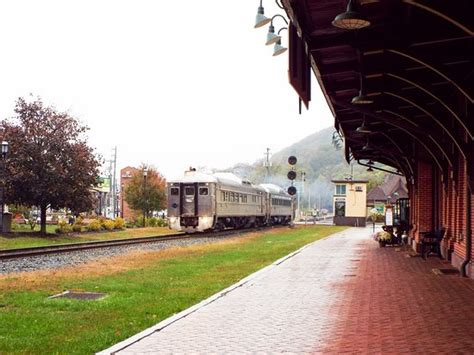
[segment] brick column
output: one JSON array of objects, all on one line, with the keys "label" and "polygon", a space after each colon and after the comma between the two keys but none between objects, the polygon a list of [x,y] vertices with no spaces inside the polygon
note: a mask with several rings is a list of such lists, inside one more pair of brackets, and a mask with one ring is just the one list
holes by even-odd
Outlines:
[{"label": "brick column", "polygon": [[418,244],[420,239],[419,232],[431,231],[433,222],[432,219],[433,197],[432,165],[421,161],[418,161],[417,167],[416,188],[417,193],[415,198],[416,202],[414,223],[416,227],[415,236],[416,243]]},{"label": "brick column", "polygon": [[466,245],[465,241],[467,229],[467,217],[466,213],[467,191],[467,175],[465,159],[459,156],[457,177],[456,182],[455,196],[454,231],[453,235],[454,245],[454,251],[452,257],[452,263],[458,269],[466,257]]}]

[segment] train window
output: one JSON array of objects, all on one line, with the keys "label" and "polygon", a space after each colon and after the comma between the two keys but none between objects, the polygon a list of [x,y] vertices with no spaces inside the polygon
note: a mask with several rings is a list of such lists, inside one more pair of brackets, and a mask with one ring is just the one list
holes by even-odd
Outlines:
[{"label": "train window", "polygon": [[171,188],[170,190],[170,194],[173,195],[179,195],[179,188],[173,187],[175,188]]},{"label": "train window", "polygon": [[209,193],[209,191],[207,187],[200,187],[199,190],[199,195],[208,195]]},{"label": "train window", "polygon": [[242,201],[243,203],[247,203],[247,195],[242,195]]},{"label": "train window", "polygon": [[185,195],[190,196],[194,195],[195,192],[194,187],[186,187],[185,190]]},{"label": "train window", "polygon": [[230,202],[234,202],[234,193],[232,192],[230,192]]},{"label": "train window", "polygon": [[221,200],[224,201],[225,201],[225,192],[223,191],[221,191]]}]

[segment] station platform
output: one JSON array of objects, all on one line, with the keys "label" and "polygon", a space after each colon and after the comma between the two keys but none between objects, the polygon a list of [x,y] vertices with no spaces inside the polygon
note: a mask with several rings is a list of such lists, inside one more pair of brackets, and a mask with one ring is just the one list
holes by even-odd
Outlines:
[{"label": "station platform", "polygon": [[450,268],[448,263],[431,256],[427,261],[411,256],[408,249],[391,247],[381,248],[371,237],[373,227],[349,229],[308,245],[195,306],[172,317],[100,353],[102,354],[181,353],[344,353],[384,354],[393,353],[474,353],[474,281],[451,274],[445,275],[434,270]]}]

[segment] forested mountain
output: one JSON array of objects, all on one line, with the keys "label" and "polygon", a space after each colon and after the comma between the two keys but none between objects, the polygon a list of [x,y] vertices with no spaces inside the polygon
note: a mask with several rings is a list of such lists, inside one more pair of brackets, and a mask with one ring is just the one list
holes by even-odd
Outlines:
[{"label": "forested mountain", "polygon": [[[326,208],[331,209],[333,189],[332,179],[338,179],[351,176],[351,170],[354,179],[369,179],[369,188],[380,184],[386,175],[379,171],[367,172],[365,167],[358,165],[356,161],[352,166],[345,161],[343,150],[337,150],[332,143],[333,127],[329,127],[312,134],[298,142],[280,151],[274,153],[271,157],[270,175],[267,177],[267,170],[263,165],[263,159],[257,161],[253,164],[238,164],[226,171],[233,171],[238,176],[249,178],[253,183],[271,182],[286,188],[290,183],[286,176],[291,167],[286,160],[291,155],[297,156],[298,162],[295,166],[298,173],[297,182],[297,187],[299,191],[305,190],[301,195],[301,203],[304,208]],[[306,180],[303,188],[301,180],[303,170],[306,174]]]}]

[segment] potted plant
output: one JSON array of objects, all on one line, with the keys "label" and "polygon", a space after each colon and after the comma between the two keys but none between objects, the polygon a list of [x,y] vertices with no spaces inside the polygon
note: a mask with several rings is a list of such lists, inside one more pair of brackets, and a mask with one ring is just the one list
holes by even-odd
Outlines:
[{"label": "potted plant", "polygon": [[385,231],[382,231],[378,233],[377,237],[380,247],[384,247],[391,242],[391,235],[390,233]]}]

